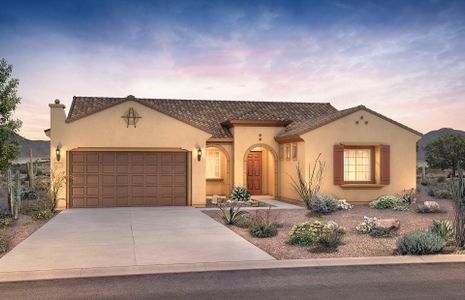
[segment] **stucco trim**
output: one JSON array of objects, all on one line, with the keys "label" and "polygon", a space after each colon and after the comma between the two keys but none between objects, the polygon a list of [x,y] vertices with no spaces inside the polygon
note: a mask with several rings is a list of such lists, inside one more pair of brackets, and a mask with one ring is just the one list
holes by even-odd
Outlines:
[{"label": "stucco trim", "polygon": [[263,127],[261,126],[268,127],[277,127],[275,126],[285,127],[291,123],[292,123],[292,121],[270,120],[227,120],[227,121],[220,123],[224,126],[230,127],[239,126],[244,126]]},{"label": "stucco trim", "polygon": [[277,142],[280,144],[296,142],[300,142],[305,141],[298,135],[288,135],[290,136],[286,136],[280,137],[278,136],[274,138],[276,142]]}]

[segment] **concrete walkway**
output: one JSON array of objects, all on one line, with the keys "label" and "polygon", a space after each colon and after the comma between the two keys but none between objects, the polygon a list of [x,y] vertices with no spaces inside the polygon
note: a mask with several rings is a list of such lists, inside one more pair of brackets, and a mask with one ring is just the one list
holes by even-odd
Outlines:
[{"label": "concrete walkway", "polygon": [[271,256],[212,219],[197,209],[190,207],[157,207],[135,208],[73,209],[64,211],[55,217],[12,250],[0,260],[0,273],[57,270],[79,269],[172,264],[273,260]]}]

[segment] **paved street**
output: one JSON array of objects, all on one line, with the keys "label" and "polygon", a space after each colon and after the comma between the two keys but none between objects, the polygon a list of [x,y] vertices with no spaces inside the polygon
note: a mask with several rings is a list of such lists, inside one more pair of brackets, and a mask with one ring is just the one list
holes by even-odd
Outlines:
[{"label": "paved street", "polygon": [[365,266],[285,269],[192,273],[76,279],[10,283],[0,283],[0,294],[3,299],[159,299],[358,299],[465,299],[465,264],[419,264],[413,265]]}]

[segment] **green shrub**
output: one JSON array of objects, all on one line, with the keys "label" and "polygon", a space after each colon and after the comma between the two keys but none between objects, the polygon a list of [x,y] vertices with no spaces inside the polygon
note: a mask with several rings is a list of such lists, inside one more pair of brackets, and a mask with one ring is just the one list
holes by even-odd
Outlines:
[{"label": "green shrub", "polygon": [[34,220],[49,219],[53,217],[55,213],[49,210],[41,210],[36,212],[32,215],[32,217]]},{"label": "green shrub", "polygon": [[385,229],[375,229],[370,232],[370,236],[377,238],[383,238],[392,237],[393,235],[393,230],[388,228],[383,228]]},{"label": "green shrub", "polygon": [[317,213],[323,214],[327,214],[335,211],[338,210],[339,205],[339,201],[333,196],[328,194],[317,193],[311,200],[309,204],[310,210]]},{"label": "green shrub", "polygon": [[431,197],[435,197],[435,193],[433,189],[431,187],[428,191],[428,195]]},{"label": "green shrub", "polygon": [[398,239],[396,243],[399,253],[403,255],[421,255],[438,253],[443,249],[446,244],[445,240],[439,236],[430,232],[414,231],[404,235]]},{"label": "green shrub", "polygon": [[8,244],[6,240],[4,239],[2,234],[0,232],[0,253],[4,253],[8,251]]},{"label": "green shrub", "polygon": [[249,213],[245,213],[237,217],[236,221],[235,221],[234,225],[241,228],[249,228],[252,224],[252,220]]},{"label": "green shrub", "polygon": [[271,237],[277,235],[278,230],[277,229],[277,225],[274,223],[253,223],[250,228],[250,233],[255,237],[260,238],[264,238]]},{"label": "green shrub", "polygon": [[250,200],[251,196],[250,192],[245,188],[243,187],[234,187],[231,192],[231,193],[230,197],[232,201],[239,201],[243,202],[248,201]]},{"label": "green shrub", "polygon": [[220,209],[220,213],[219,213],[223,221],[226,225],[234,225],[243,215],[248,214],[247,212],[243,211],[240,210],[241,206],[241,204],[235,203],[230,203],[229,205],[225,204],[221,204],[219,207]]},{"label": "green shrub", "polygon": [[444,176],[440,176],[436,179],[437,183],[444,183],[446,181],[446,177]]},{"label": "green shrub", "polygon": [[267,211],[262,211],[256,210],[255,215],[250,226],[250,233],[254,236],[259,238],[263,238],[275,236],[278,231],[278,225],[272,217],[271,214],[271,209],[270,207]]},{"label": "green shrub", "polygon": [[404,190],[401,195],[401,198],[402,202],[409,204],[409,205],[416,202],[416,191],[415,189],[412,189],[408,190]]},{"label": "green shrub", "polygon": [[328,223],[324,225],[321,231],[320,237],[318,239],[318,245],[321,247],[332,250],[336,250],[341,243],[342,241],[342,237],[344,234],[344,228],[340,226],[337,223],[330,221]]},{"label": "green shrub", "polygon": [[369,207],[371,208],[378,209],[383,209],[394,208],[398,207],[402,205],[402,201],[400,197],[392,195],[384,195],[369,203]]},{"label": "green shrub", "polygon": [[429,181],[425,180],[423,180],[419,183],[424,186],[428,186],[430,184]]},{"label": "green shrub", "polygon": [[312,244],[317,243],[324,225],[320,221],[316,221],[312,222],[307,221],[299,224],[295,224],[289,232],[290,238],[287,243],[294,245],[308,245]]},{"label": "green shrub", "polygon": [[375,217],[370,217],[364,216],[363,222],[356,226],[356,230],[360,233],[364,234],[368,234],[372,232],[374,229],[376,224],[377,218]]},{"label": "green shrub", "polygon": [[447,241],[451,240],[454,235],[454,231],[450,222],[445,220],[434,220],[430,228],[430,232],[435,234]]},{"label": "green shrub", "polygon": [[449,190],[445,189],[440,189],[435,191],[434,192],[434,197],[441,199],[451,199],[452,197],[451,192]]}]

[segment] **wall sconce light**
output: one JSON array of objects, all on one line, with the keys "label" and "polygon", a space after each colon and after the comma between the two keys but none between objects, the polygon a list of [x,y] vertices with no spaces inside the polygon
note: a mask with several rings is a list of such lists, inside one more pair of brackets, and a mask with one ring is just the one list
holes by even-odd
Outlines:
[{"label": "wall sconce light", "polygon": [[198,161],[201,161],[202,153],[202,149],[199,147],[197,150],[197,157]]},{"label": "wall sconce light", "polygon": [[56,148],[56,157],[57,161],[60,161],[61,155],[61,147],[59,143]]}]

